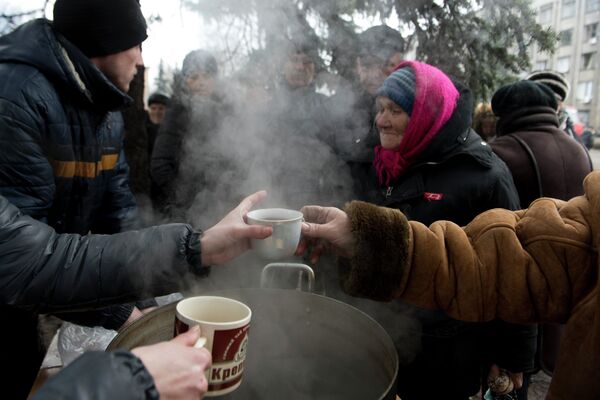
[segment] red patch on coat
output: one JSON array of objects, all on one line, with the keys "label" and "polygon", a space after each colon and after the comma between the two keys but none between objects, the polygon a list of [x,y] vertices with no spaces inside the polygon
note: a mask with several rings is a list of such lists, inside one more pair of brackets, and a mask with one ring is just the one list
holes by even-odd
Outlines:
[{"label": "red patch on coat", "polygon": [[439,201],[443,199],[444,195],[441,193],[435,193],[425,192],[424,195],[424,199],[428,201]]}]

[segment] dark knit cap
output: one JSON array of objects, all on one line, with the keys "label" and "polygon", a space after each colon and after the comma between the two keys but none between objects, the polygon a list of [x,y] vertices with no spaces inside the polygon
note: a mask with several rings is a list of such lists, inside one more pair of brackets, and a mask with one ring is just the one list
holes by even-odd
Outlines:
[{"label": "dark knit cap", "polygon": [[380,88],[376,91],[376,96],[384,96],[390,98],[393,102],[397,104],[406,112],[410,115],[412,112],[416,90],[416,81],[414,72],[411,67],[405,65],[405,67],[398,69],[387,77]]},{"label": "dark knit cap", "polygon": [[523,80],[512,84],[506,85],[497,90],[494,94],[491,101],[492,109],[496,116],[501,117],[508,115],[515,111],[523,108],[545,106],[556,110],[558,106],[558,102],[552,90],[544,84],[540,84],[536,82],[527,80]]},{"label": "dark knit cap", "polygon": [[534,72],[525,78],[528,80],[533,81],[544,84],[550,87],[560,101],[565,101],[568,95],[570,90],[570,86],[564,77],[559,73],[554,71],[548,70]]},{"label": "dark knit cap", "polygon": [[54,6],[54,19],[53,24],[56,30],[64,36],[88,57],[99,57],[117,53],[127,50],[140,44],[147,38],[146,25],[138,0],[57,0]]},{"label": "dark knit cap", "polygon": [[396,30],[386,25],[378,25],[370,28],[361,33],[358,38],[358,44],[359,48],[358,57],[364,57],[373,56],[385,62],[395,53],[404,51],[405,41],[401,34]]},{"label": "dark knit cap", "polygon": [[218,72],[218,66],[216,58],[208,51],[199,49],[189,52],[184,58],[182,66],[182,73],[185,77],[199,71],[210,75],[216,75]]},{"label": "dark knit cap", "polygon": [[166,106],[168,106],[170,101],[169,97],[163,94],[159,93],[154,93],[149,96],[147,103],[148,105],[155,104],[162,104]]}]

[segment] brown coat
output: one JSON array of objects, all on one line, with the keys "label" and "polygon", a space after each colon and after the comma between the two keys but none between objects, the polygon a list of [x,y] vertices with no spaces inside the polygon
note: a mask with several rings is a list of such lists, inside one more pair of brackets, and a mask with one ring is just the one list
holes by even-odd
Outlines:
[{"label": "brown coat", "polygon": [[410,222],[397,210],[382,208],[364,202],[352,202],[346,207],[357,241],[357,256],[340,263],[343,288],[350,294],[384,301],[399,298],[423,307],[445,310],[452,318],[468,321],[487,321],[497,318],[516,323],[545,322],[567,323],[558,361],[547,399],[600,399],[600,313],[598,245],[600,241],[600,172],[593,172],[584,181],[585,195],[566,202],[547,198],[535,200],[528,209],[514,212],[497,208],[481,214],[464,228],[446,221],[439,221],[428,227],[417,222]]}]

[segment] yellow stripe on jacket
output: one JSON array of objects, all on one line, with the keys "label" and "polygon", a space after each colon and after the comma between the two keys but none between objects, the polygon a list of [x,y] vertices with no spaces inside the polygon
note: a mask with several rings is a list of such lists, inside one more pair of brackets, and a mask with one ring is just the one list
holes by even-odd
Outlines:
[{"label": "yellow stripe on jacket", "polygon": [[72,161],[62,161],[52,160],[51,163],[54,170],[54,174],[56,177],[69,178],[78,177],[93,178],[97,177],[102,171],[111,170],[115,168],[118,160],[118,154],[108,154],[102,156],[101,160],[96,162]]}]

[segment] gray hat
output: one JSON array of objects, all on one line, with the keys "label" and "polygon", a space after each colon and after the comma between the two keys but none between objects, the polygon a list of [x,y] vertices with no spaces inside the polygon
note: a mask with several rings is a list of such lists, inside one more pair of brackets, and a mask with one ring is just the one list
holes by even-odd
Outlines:
[{"label": "gray hat", "polygon": [[535,71],[525,78],[528,80],[533,81],[544,84],[550,87],[560,102],[565,101],[569,93],[570,89],[570,85],[566,80],[560,73],[550,70],[544,70],[540,71]]}]

